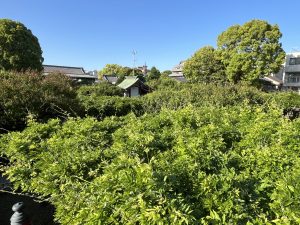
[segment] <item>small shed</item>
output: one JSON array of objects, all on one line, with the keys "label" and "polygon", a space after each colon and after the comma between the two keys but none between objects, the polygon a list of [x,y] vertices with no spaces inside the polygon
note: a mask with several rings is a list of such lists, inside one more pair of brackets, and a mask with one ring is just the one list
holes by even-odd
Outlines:
[{"label": "small shed", "polygon": [[143,95],[149,92],[149,87],[142,82],[138,77],[134,76],[128,76],[117,86],[124,90],[124,96],[130,97],[134,97]]}]

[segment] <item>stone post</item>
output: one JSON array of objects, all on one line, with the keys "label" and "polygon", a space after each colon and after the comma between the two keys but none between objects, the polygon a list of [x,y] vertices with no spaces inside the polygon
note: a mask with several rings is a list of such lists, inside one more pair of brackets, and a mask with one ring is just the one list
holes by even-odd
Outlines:
[{"label": "stone post", "polygon": [[30,221],[23,211],[23,210],[25,206],[23,202],[19,202],[15,204],[14,204],[12,208],[12,209],[14,212],[10,220],[11,221],[11,225],[31,225]]}]

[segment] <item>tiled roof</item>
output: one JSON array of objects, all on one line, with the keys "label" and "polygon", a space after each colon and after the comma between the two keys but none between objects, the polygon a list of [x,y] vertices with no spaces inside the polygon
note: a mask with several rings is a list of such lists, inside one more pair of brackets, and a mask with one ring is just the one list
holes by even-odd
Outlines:
[{"label": "tiled roof", "polygon": [[169,78],[172,78],[178,81],[183,82],[187,82],[187,79],[183,76],[173,76]]},{"label": "tiled roof", "polygon": [[115,84],[117,82],[118,78],[117,76],[111,75],[103,75],[103,79],[109,82],[110,83]]},{"label": "tiled roof", "polygon": [[169,74],[169,77],[180,77],[184,76],[182,72],[171,72],[173,73]]},{"label": "tiled roof", "polygon": [[172,68],[174,69],[170,70],[173,72],[182,72],[185,61],[181,61],[179,64]]},{"label": "tiled roof", "polygon": [[71,67],[63,66],[47,65],[43,65],[44,71],[44,73],[48,73],[57,72],[65,74],[84,75],[87,75],[82,67]]},{"label": "tiled roof", "polygon": [[129,88],[138,82],[142,82],[139,80],[140,79],[134,76],[129,76],[125,78],[118,86],[123,89],[127,89]]}]

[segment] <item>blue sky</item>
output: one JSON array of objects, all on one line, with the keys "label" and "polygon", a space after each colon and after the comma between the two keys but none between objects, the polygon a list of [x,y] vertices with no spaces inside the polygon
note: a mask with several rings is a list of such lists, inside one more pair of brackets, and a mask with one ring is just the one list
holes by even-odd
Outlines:
[{"label": "blue sky", "polygon": [[272,24],[278,24],[283,34],[281,41],[285,51],[290,52],[296,49],[300,50],[300,41],[299,16],[300,1],[258,0],[216,0],[212,1],[202,0],[100,0],[53,0],[49,1],[37,0],[0,0],[0,18],[6,18],[19,21],[29,28],[38,38],[43,51],[44,63],[48,64],[70,66],[81,66],[88,70],[99,70],[109,63],[114,63],[126,66],[133,66],[132,49],[137,51],[136,64],[141,65],[145,63],[150,67],[155,66],[161,70],[170,69],[180,61],[189,57],[198,49],[206,45],[216,46],[217,36],[231,25],[242,24],[252,19],[259,19],[266,20]]}]

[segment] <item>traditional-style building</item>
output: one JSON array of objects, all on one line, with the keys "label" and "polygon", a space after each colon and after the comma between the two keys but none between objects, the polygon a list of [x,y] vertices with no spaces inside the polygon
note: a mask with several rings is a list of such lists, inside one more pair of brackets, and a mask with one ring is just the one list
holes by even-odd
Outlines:
[{"label": "traditional-style building", "polygon": [[118,80],[118,77],[115,75],[103,75],[102,78],[103,76],[103,81],[104,81],[108,82],[112,84],[116,84]]},{"label": "traditional-style building", "polygon": [[46,75],[50,74],[51,73],[60,73],[65,75],[69,77],[73,80],[77,82],[77,83],[88,84],[96,82],[98,79],[97,71],[93,71],[86,73],[85,70],[81,67],[73,67],[65,66],[47,65],[43,65],[44,71],[43,69],[43,74]]},{"label": "traditional-style building", "polygon": [[184,61],[181,61],[179,64],[172,68],[174,69],[170,70],[173,72],[169,75],[169,77],[177,80],[181,82],[187,82],[186,78],[184,77],[183,70]]},{"label": "traditional-style building", "polygon": [[135,97],[143,95],[149,92],[149,87],[142,82],[138,77],[134,76],[128,76],[117,86],[124,90],[124,97]]}]

